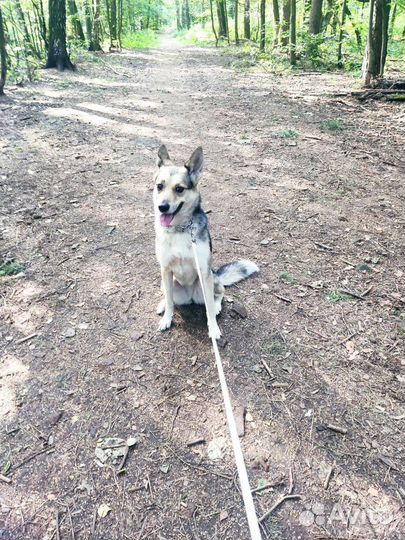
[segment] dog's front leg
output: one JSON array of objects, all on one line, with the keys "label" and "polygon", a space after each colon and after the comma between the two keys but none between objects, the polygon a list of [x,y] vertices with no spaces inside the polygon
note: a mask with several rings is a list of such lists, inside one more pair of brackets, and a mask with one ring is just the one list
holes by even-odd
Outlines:
[{"label": "dog's front leg", "polygon": [[173,273],[169,270],[162,268],[162,287],[164,295],[165,311],[163,316],[160,321],[159,326],[159,330],[163,331],[170,328],[172,321],[174,313],[173,290]]},{"label": "dog's front leg", "polygon": [[216,339],[220,339],[221,336],[221,332],[216,320],[216,316],[217,310],[215,303],[214,292],[214,277],[211,268],[207,268],[202,275],[202,276],[206,298],[205,297],[207,316],[208,328],[210,337]]}]

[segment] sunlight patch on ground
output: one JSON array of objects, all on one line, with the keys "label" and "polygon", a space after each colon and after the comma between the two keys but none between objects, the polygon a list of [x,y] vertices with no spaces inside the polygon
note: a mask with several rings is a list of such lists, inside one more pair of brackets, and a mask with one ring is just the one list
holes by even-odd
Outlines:
[{"label": "sunlight patch on ground", "polygon": [[26,380],[28,372],[28,367],[22,363],[19,359],[11,355],[6,355],[0,362],[0,419],[11,420],[11,415],[17,413],[17,409],[16,398],[18,387]]}]

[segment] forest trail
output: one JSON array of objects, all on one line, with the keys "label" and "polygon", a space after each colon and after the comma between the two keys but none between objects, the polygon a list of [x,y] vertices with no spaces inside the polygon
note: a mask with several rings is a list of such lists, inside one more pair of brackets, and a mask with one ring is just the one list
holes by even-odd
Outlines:
[{"label": "forest trail", "polygon": [[[259,516],[291,488],[301,499],[285,502],[264,524],[271,539],[370,538],[400,539],[403,531],[404,326],[403,217],[403,107],[373,101],[365,104],[332,94],[349,90],[354,80],[346,74],[279,75],[231,70],[228,56],[219,50],[186,47],[164,34],[159,49],[79,58],[77,73],[42,72],[40,82],[14,91],[0,105],[1,264],[12,259],[25,271],[1,278],[0,469],[12,482],[0,481],[0,538],[10,539],[97,538],[101,540],[247,539],[246,522],[236,483],[216,370],[201,308],[183,309],[169,333],[158,334],[159,269],[155,259],[151,191],[157,148],[164,141],[176,163],[186,159],[195,147],[202,143],[206,159],[201,191],[210,220],[216,266],[242,257],[254,260],[260,266],[260,275],[228,290],[219,323],[224,335],[221,352],[238,417],[247,411],[242,442],[252,488],[273,484],[254,496]],[[136,439],[119,471],[122,455],[107,447],[123,444],[109,438]],[[348,523],[348,512],[357,512],[357,518]]]}]

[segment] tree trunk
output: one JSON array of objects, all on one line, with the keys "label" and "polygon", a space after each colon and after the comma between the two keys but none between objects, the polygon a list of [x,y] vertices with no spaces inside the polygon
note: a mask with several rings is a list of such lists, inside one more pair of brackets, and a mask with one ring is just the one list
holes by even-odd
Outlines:
[{"label": "tree trunk", "polygon": [[346,13],[347,0],[343,0],[342,11],[341,15],[340,28],[339,34],[338,53],[338,66],[339,68],[343,68],[343,64],[342,49],[344,33],[344,28]]},{"label": "tree trunk", "polygon": [[367,45],[363,63],[363,84],[368,87],[376,85],[379,78],[383,76],[387,52],[390,0],[370,0],[370,13],[368,35]]},{"label": "tree trunk", "polygon": [[65,69],[74,70],[75,68],[71,62],[67,52],[66,43],[66,5],[65,0],[49,0],[49,44],[46,68],[57,68],[60,72]]},{"label": "tree trunk", "polygon": [[178,31],[180,31],[182,28],[180,12],[179,0],[177,0],[175,1],[176,13],[176,26]]},{"label": "tree trunk", "polygon": [[213,8],[213,0],[210,0],[210,12],[211,22],[213,33],[215,37],[216,47],[218,44],[218,36],[215,27],[214,15]]},{"label": "tree trunk", "polygon": [[315,35],[320,34],[322,27],[322,6],[323,0],[312,0],[310,15],[309,24],[309,33]]},{"label": "tree trunk", "polygon": [[250,0],[245,0],[244,9],[244,36],[246,40],[250,40],[251,38],[250,17]]},{"label": "tree trunk", "polygon": [[347,4],[346,2],[346,4],[345,11],[350,21],[355,33],[356,37],[356,42],[359,47],[362,45],[362,39],[361,32],[358,25],[354,19],[352,14]]},{"label": "tree trunk", "polygon": [[238,0],[235,0],[234,7],[234,22],[235,40],[235,44],[238,45],[239,45],[239,38],[238,19]]},{"label": "tree trunk", "polygon": [[77,6],[75,0],[68,0],[69,13],[70,15],[75,38],[85,44],[85,38],[82,25],[79,16]]},{"label": "tree trunk", "polygon": [[281,39],[280,39],[282,47],[287,47],[289,42],[290,25],[291,11],[291,0],[283,0],[283,14],[282,23],[280,29]]},{"label": "tree trunk", "polygon": [[392,12],[391,18],[390,25],[389,37],[391,37],[394,31],[395,24],[397,12],[398,3],[399,2],[395,1],[394,6]]},{"label": "tree trunk", "polygon": [[184,0],[185,12],[185,21],[187,29],[190,29],[191,27],[191,18],[190,11],[189,0]]},{"label": "tree trunk", "polygon": [[273,0],[273,15],[274,33],[273,46],[277,46],[279,42],[280,26],[280,15],[279,4],[279,0]]},{"label": "tree trunk", "polygon": [[290,64],[294,66],[296,63],[296,0],[291,0],[290,26]]},{"label": "tree trunk", "polygon": [[217,0],[217,10],[219,25],[219,37],[225,38],[228,37],[227,28],[227,23],[226,19],[227,17],[224,0]]},{"label": "tree trunk", "polygon": [[[118,20],[117,17],[117,0],[106,0],[107,22],[108,22],[110,38],[110,50],[116,49],[118,48],[117,37]],[[149,18],[150,2],[149,1],[148,10],[148,20]],[[146,27],[149,28],[149,20]]]},{"label": "tree trunk", "polygon": [[265,31],[265,14],[266,0],[260,0],[260,34],[259,47],[260,51],[264,51],[265,49],[265,40],[266,36]]},{"label": "tree trunk", "polygon": [[0,7],[0,96],[4,95],[4,88],[6,80],[7,70],[7,62],[6,47],[4,25],[2,13],[1,6]]},{"label": "tree trunk", "polygon": [[42,0],[39,0],[39,2],[32,1],[32,2],[38,23],[39,32],[42,40],[44,44],[46,50],[48,49],[49,45],[45,18]]},{"label": "tree trunk", "polygon": [[94,0],[92,16],[92,31],[91,38],[89,42],[88,50],[94,52],[98,51],[102,51],[102,48],[100,44],[100,0]]},{"label": "tree trunk", "polygon": [[20,0],[15,0],[15,5],[18,18],[23,31],[24,39],[24,47],[27,49],[35,56],[39,59],[41,58],[40,52],[36,50],[34,46],[26,24],[24,13],[21,5]]}]

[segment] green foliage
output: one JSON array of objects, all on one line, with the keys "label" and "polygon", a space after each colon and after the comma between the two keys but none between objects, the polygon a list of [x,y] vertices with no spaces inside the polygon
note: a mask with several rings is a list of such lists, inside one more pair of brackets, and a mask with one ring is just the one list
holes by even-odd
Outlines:
[{"label": "green foliage", "polygon": [[322,121],[321,127],[325,130],[333,131],[335,132],[339,132],[344,130],[344,126],[342,120],[338,119],[330,119],[323,122]]},{"label": "green foliage", "polygon": [[292,275],[285,271],[281,273],[280,272],[279,278],[281,281],[287,284],[296,284],[297,282],[297,281]]},{"label": "green foliage", "polygon": [[15,275],[25,270],[25,266],[23,264],[13,261],[8,261],[0,266],[0,277]]},{"label": "green foliage", "polygon": [[282,131],[281,131],[278,136],[281,138],[298,138],[298,134],[295,130],[291,129],[286,130]]},{"label": "green foliage", "polygon": [[331,291],[326,294],[326,298],[333,304],[337,303],[341,301],[348,301],[353,299],[350,295],[343,293],[339,291]]},{"label": "green foliage", "polygon": [[146,30],[142,30],[138,32],[129,34],[123,36],[122,40],[122,44],[123,48],[132,49],[141,49],[148,48],[157,47],[159,43],[159,38],[155,31],[148,29]]}]

